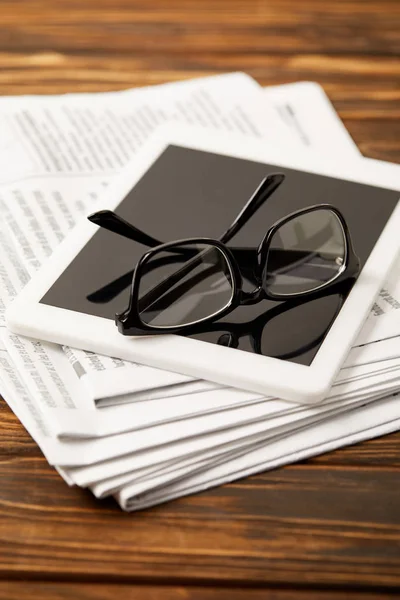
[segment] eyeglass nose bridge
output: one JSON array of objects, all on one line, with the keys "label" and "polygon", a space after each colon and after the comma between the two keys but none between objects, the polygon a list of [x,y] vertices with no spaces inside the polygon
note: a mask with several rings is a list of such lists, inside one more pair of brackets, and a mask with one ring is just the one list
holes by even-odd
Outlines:
[{"label": "eyeglass nose bridge", "polygon": [[241,290],[240,297],[240,304],[243,306],[248,306],[256,304],[265,297],[265,293],[262,285],[260,285],[251,292]]},{"label": "eyeglass nose bridge", "polygon": [[258,247],[257,252],[256,263],[255,274],[260,284],[261,289],[263,287],[265,276],[265,270],[270,242],[274,229],[275,228],[270,228],[266,233],[264,237],[261,241]]}]

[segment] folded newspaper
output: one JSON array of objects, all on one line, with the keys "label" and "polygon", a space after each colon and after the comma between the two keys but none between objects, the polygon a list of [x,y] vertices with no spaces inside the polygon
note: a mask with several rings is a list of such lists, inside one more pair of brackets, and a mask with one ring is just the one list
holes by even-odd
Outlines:
[{"label": "folded newspaper", "polygon": [[99,498],[113,494],[123,510],[137,510],[267,469],[294,462],[319,453],[397,430],[400,426],[400,331],[393,324],[400,314],[400,263],[396,266],[325,402],[315,407],[300,406],[168,372],[12,334],[5,328],[4,313],[7,306],[78,221],[94,208],[99,197],[153,132],[165,123],[172,122],[266,138],[266,142],[304,152],[324,154],[337,161],[361,161],[367,169],[377,168],[400,180],[400,168],[363,158],[319,85],[307,82],[263,89],[245,74],[231,74],[198,80],[106,94],[88,94],[45,97],[0,98],[0,212],[0,393],[66,482],[89,488]]}]

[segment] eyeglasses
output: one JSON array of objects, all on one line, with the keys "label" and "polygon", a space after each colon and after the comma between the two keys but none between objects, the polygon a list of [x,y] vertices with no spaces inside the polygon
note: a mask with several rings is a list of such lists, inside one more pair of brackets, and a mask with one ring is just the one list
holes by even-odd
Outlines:
[{"label": "eyeglasses", "polygon": [[[124,312],[116,315],[118,330],[125,335],[151,335],[163,333],[184,333],[189,335],[222,318],[240,306],[255,304],[265,299],[283,301],[306,297],[353,278],[359,270],[359,260],[354,252],[348,228],[341,212],[330,204],[318,204],[295,212],[278,221],[268,229],[258,246],[253,248],[227,247],[228,243],[285,180],[285,174],[278,173],[269,175],[264,179],[236,218],[220,239],[192,238],[163,243],[135,227],[111,211],[101,211],[88,216],[89,220],[99,226],[153,248],[142,256],[134,269],[89,296],[92,302],[107,302],[131,284],[129,307]],[[250,291],[244,290],[244,280],[253,287]]]}]

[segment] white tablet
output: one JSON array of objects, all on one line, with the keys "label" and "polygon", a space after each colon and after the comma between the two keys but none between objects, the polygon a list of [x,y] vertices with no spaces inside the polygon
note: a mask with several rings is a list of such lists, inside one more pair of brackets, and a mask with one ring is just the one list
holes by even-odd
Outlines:
[{"label": "white tablet", "polygon": [[[135,337],[122,335],[115,326],[115,314],[125,310],[129,302],[132,273],[138,261],[149,249],[146,245],[100,228],[85,219],[57,249],[40,271],[29,283],[6,312],[7,326],[16,333],[141,363],[226,385],[302,403],[314,403],[325,397],[360,330],[400,249],[400,224],[399,183],[386,186],[384,178],[364,167],[340,166],[314,159],[280,155],[263,142],[194,130],[174,130],[168,126],[150,141],[105,193],[97,208],[112,210],[160,242],[195,237],[218,238],[234,219],[266,175],[279,172],[285,175],[284,182],[227,245],[235,249],[255,249],[272,225],[292,212],[321,203],[333,205],[345,218],[361,268],[351,289],[329,292],[292,303],[263,300],[253,305],[238,307],[212,327],[189,336],[167,334]],[[250,261],[257,255],[249,252]],[[244,286],[252,283],[244,278]],[[296,235],[304,235],[300,228]]]}]

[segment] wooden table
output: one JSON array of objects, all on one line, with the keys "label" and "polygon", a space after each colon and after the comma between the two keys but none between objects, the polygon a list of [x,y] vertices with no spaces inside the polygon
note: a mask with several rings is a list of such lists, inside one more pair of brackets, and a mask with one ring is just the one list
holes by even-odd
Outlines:
[{"label": "wooden table", "polygon": [[[98,502],[83,490],[68,488],[45,460],[10,410],[2,402],[0,414],[0,599],[98,599],[173,600],[249,599],[302,600],[349,598],[383,599],[400,592],[400,434],[392,435],[136,514],[123,514],[112,501]],[[322,84],[364,154],[392,161],[400,160],[400,63],[400,3],[396,0],[331,0],[95,0],[0,0],[0,93],[5,94],[50,93],[114,90],[243,69],[264,85],[312,79]]]}]

